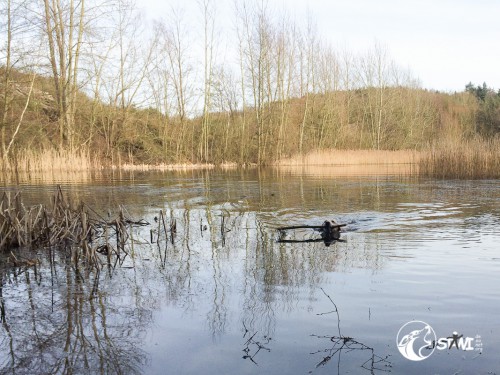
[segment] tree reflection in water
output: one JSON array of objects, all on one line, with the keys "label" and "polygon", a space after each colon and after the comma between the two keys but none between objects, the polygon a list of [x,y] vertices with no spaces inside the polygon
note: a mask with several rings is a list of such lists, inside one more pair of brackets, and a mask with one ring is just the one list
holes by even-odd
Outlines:
[{"label": "tree reflection in water", "polygon": [[[137,327],[144,327],[150,324],[151,318],[149,311],[135,304],[121,303],[109,294],[110,287],[100,288],[98,281],[101,275],[73,268],[67,259],[55,255],[53,262],[46,258],[41,258],[41,266],[33,268],[11,268],[2,270],[0,290],[3,331],[0,335],[1,360],[0,374],[34,374],[38,373],[65,374],[77,373],[82,374],[116,373],[139,374],[149,357],[140,347],[143,337],[143,331]],[[107,283],[114,284],[108,276]]]},{"label": "tree reflection in water", "polygon": [[[38,255],[40,263],[35,269],[4,268],[0,276],[0,309],[2,321],[0,336],[0,373],[22,374],[27,373],[119,373],[136,374],[145,372],[151,355],[143,350],[145,338],[153,323],[153,312],[169,305],[188,313],[202,310],[206,329],[216,342],[231,324],[244,328],[244,358],[256,363],[258,353],[270,351],[271,337],[275,337],[277,322],[283,312],[293,312],[305,290],[313,304],[315,289],[325,281],[325,274],[353,267],[380,268],[382,260],[378,249],[366,248],[351,240],[327,248],[321,243],[303,243],[299,249],[295,243],[277,243],[275,228],[282,219],[266,212],[239,207],[236,203],[216,202],[204,203],[204,207],[185,201],[165,204],[154,210],[143,205],[135,211],[128,209],[132,215],[146,218],[153,227],[138,228],[131,237],[128,259],[114,269],[97,272],[76,268],[58,251]],[[345,347],[354,345],[354,341],[347,341]]]}]

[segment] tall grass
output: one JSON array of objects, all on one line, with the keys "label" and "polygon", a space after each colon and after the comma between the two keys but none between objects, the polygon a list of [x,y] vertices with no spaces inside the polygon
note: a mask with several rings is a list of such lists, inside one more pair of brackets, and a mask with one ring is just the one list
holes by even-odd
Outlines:
[{"label": "tall grass", "polygon": [[120,169],[126,171],[161,171],[182,170],[205,169],[211,169],[215,168],[215,164],[201,164],[203,163],[191,164],[187,163],[181,164],[167,164],[163,163],[159,164],[130,164],[126,163],[128,164],[114,165],[111,167],[114,169]]},{"label": "tall grass", "polygon": [[411,150],[398,150],[394,151],[388,150],[340,150],[329,149],[325,150],[317,150],[304,155],[299,155],[289,158],[279,160],[275,165],[282,166],[300,166],[353,165],[398,164],[414,164],[419,162],[422,157],[423,152]]},{"label": "tall grass", "polygon": [[[381,174],[385,170],[390,174],[395,172],[391,167],[390,172],[387,166],[410,166],[404,174],[408,173],[437,178],[479,179],[484,178],[500,178],[500,138],[486,140],[478,138],[465,141],[449,141],[440,143],[428,151],[400,150],[342,150],[332,149],[316,150],[305,154],[279,160],[272,165],[282,168],[318,168],[333,167],[337,169],[327,171],[335,174],[339,172],[338,167],[342,167],[342,173],[347,173],[344,167],[356,166],[365,168],[352,173],[359,174]],[[46,149],[41,151],[27,151],[15,154],[7,160],[2,160],[0,180],[7,182],[23,181],[52,182],[70,178],[80,181],[90,181],[96,173],[104,168],[103,160],[92,155],[88,149],[75,152],[64,150]],[[212,163],[161,164],[157,165],[143,164],[137,165],[121,164],[111,167],[126,171],[211,169],[216,166]],[[233,162],[219,165],[228,168],[236,167]],[[396,173],[402,173],[399,169]]]},{"label": "tall grass", "polygon": [[88,181],[96,171],[103,169],[103,166],[97,158],[92,156],[89,150],[74,151],[50,149],[38,151],[28,150],[17,153],[7,159],[3,159],[1,163],[1,172],[0,179],[8,182],[23,181],[53,182],[62,180],[70,177],[80,181]]},{"label": "tall grass", "polygon": [[275,167],[279,174],[288,174],[292,175],[309,176],[323,178],[348,177],[386,176],[414,176],[418,175],[418,164],[372,164],[356,165],[352,164],[350,165],[326,165],[288,166],[279,166]]},{"label": "tall grass", "polygon": [[480,179],[485,178],[500,178],[500,139],[496,138],[491,140],[475,139],[458,143],[454,143],[450,142],[441,144],[433,149],[419,160],[419,167],[420,175],[438,178]]},{"label": "tall grass", "polygon": [[95,169],[101,167],[100,163],[95,159],[92,158],[88,150],[78,151],[47,149],[40,152],[32,151],[25,151],[16,155],[16,159],[15,168],[19,171],[28,171],[32,172],[43,171],[55,171],[59,172],[74,171],[83,171]]}]

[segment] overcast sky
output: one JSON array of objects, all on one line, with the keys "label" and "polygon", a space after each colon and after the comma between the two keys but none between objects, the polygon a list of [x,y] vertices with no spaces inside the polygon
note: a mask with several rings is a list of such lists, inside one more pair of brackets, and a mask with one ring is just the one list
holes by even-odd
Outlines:
[{"label": "overcast sky", "polygon": [[[377,42],[387,47],[389,54],[400,66],[410,68],[414,75],[419,78],[423,87],[445,91],[462,91],[469,81],[479,85],[485,81],[490,87],[500,89],[500,0],[268,0],[270,6],[277,9],[284,8],[298,22],[309,11],[317,23],[319,33],[334,46],[357,52],[367,51]],[[148,17],[157,18],[166,13],[170,7],[180,5],[188,8],[195,6],[197,0],[144,0],[138,2]],[[217,21],[228,20],[226,27],[232,27],[232,18],[233,0],[216,0],[220,16]]]}]

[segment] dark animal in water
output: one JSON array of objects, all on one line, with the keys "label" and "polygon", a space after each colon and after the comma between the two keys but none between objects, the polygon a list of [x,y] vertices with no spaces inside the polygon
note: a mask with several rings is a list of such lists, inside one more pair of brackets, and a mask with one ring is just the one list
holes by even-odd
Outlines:
[{"label": "dark animal in water", "polygon": [[326,246],[329,246],[331,243],[340,239],[340,225],[334,222],[333,220],[331,221],[326,220],[323,224],[323,226],[319,229],[322,238],[325,243]]}]

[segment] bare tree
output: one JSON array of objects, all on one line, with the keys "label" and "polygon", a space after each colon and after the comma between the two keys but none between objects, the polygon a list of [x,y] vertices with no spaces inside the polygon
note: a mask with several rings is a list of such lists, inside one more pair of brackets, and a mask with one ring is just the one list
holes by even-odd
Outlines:
[{"label": "bare tree", "polygon": [[[21,38],[29,27],[25,21],[26,6],[25,1],[7,0],[0,3],[0,28],[4,34],[1,39],[4,40],[4,45],[0,46],[0,56],[4,62],[0,70],[3,76],[1,84],[2,88],[0,94],[1,101],[0,106],[0,119],[1,147],[2,155],[6,156],[7,146],[7,132],[9,125],[13,122],[8,119],[8,114],[11,110],[14,99],[14,90],[17,86],[14,77],[14,69],[22,70],[26,67],[23,60],[28,54],[23,45]],[[31,53],[35,53],[36,49],[34,45],[30,45]]]},{"label": "bare tree", "polygon": [[303,44],[300,48],[304,51],[301,55],[300,65],[301,77],[301,93],[304,97],[305,101],[305,107],[299,133],[299,154],[303,155],[303,147],[305,130],[307,122],[308,114],[310,107],[310,94],[316,92],[316,85],[315,58],[315,54],[317,46],[317,35],[316,26],[310,14],[308,14],[306,33],[302,39]]},{"label": "bare tree", "polygon": [[199,150],[199,155],[200,159],[206,162],[209,160],[209,130],[211,103],[211,94],[213,82],[213,73],[214,57],[215,41],[214,37],[215,29],[215,6],[213,0],[199,0],[198,4],[201,10],[203,21],[204,29],[203,33],[204,37],[204,71],[203,108],[202,129],[202,133]]},{"label": "bare tree", "polygon": [[164,35],[163,24],[156,22],[154,28],[154,38],[158,41],[148,64],[148,72],[147,77],[148,87],[151,93],[154,107],[156,111],[160,134],[162,141],[165,155],[169,149],[169,140],[173,138],[170,133],[172,130],[170,126],[170,118],[172,114],[173,106],[173,102],[175,95],[172,86],[173,79],[169,64],[165,62],[169,60],[165,41],[162,39]]},{"label": "bare tree", "polygon": [[275,159],[278,160],[281,158],[283,152],[286,128],[289,121],[289,110],[293,84],[296,52],[297,44],[295,39],[296,31],[295,25],[289,21],[290,20],[284,15],[280,22],[280,28],[276,39],[275,54],[276,78],[277,101],[279,106],[279,113],[278,128],[276,136],[276,150]]},{"label": "bare tree", "polygon": [[[89,121],[89,131],[86,137],[82,140],[81,147],[91,142],[98,130],[98,125],[100,125],[105,136],[107,133],[104,124],[106,123],[105,114],[105,104],[103,94],[105,85],[102,81],[106,81],[105,72],[105,66],[109,63],[111,54],[116,43],[115,38],[111,38],[107,45],[99,44],[92,44],[89,46],[90,50],[90,59],[89,66],[87,69],[87,80],[92,99]],[[109,142],[105,143],[109,146]]]},{"label": "bare tree", "polygon": [[264,113],[270,97],[272,93],[269,89],[269,82],[266,82],[269,78],[271,64],[270,63],[272,46],[271,45],[272,36],[271,25],[267,8],[267,4],[263,1],[259,4],[255,4],[254,8],[249,9],[245,3],[237,10],[240,21],[242,23],[241,46],[240,52],[242,57],[241,60],[245,80],[249,82],[249,87],[255,115],[255,120],[257,127],[257,163],[261,164],[264,160],[266,156],[265,145],[264,126],[265,122]]},{"label": "bare tree", "polygon": [[30,87],[29,89],[24,107],[20,115],[16,128],[13,133],[11,137],[11,139],[3,154],[5,160],[8,158],[9,152],[13,144],[22,124],[24,116],[28,107],[31,97],[36,76],[35,72],[34,74],[33,72]]},{"label": "bare tree", "polygon": [[74,122],[78,78],[79,64],[84,35],[84,27],[86,12],[85,0],[81,0],[76,3],[72,0],[67,1],[61,0],[44,0],[44,30],[47,37],[49,52],[49,59],[52,72],[52,77],[54,84],[56,101],[58,106],[59,122],[59,145],[61,149],[66,145],[72,150],[75,145]]},{"label": "bare tree", "polygon": [[248,16],[244,1],[242,4],[243,8],[241,8],[237,0],[235,0],[235,13],[238,19],[236,23],[236,30],[238,41],[239,70],[240,80],[242,119],[240,131],[239,148],[240,146],[239,163],[241,164],[245,163],[247,152],[246,152],[248,144],[246,137],[247,129],[247,120],[246,116],[247,108],[246,82],[245,69],[245,59],[247,47],[245,38],[248,33]]},{"label": "bare tree", "polygon": [[[175,9],[173,7],[168,15],[168,19],[164,19],[159,26],[161,29],[161,35],[159,43],[160,48],[166,53],[166,64],[167,68],[170,73],[170,85],[172,86],[175,105],[171,106],[176,115],[176,119],[180,126],[180,131],[175,142],[176,145],[175,156],[176,160],[181,160],[181,155],[185,155],[188,151],[186,135],[187,135],[186,123],[189,110],[189,104],[192,97],[192,84],[190,81],[192,73],[191,59],[188,53],[189,47],[189,41],[185,38],[188,34],[185,28],[184,14],[182,9]],[[193,149],[193,139],[191,139],[191,160],[194,160]]]},{"label": "bare tree", "polygon": [[0,8],[1,13],[4,14],[5,20],[6,39],[5,46],[5,61],[3,87],[3,96],[1,106],[0,124],[1,130],[2,154],[5,158],[6,154],[6,137],[7,115],[10,104],[12,100],[11,85],[11,61],[12,39],[12,0],[8,0],[4,3],[6,9]]},{"label": "bare tree", "polygon": [[[239,95],[239,86],[231,70],[221,64],[214,66],[214,76],[212,94],[212,101],[217,117],[215,121],[219,120],[221,129],[218,134],[212,134],[213,139],[212,152],[212,159],[223,161],[236,160],[241,156],[241,150],[238,150],[240,133],[235,131],[237,113],[240,100]],[[223,146],[215,142],[222,139]],[[229,149],[230,144],[235,148]]]},{"label": "bare tree", "polygon": [[329,46],[322,46],[316,53],[317,57],[315,58],[316,64],[318,87],[319,93],[321,97],[320,117],[317,126],[315,137],[314,148],[321,149],[328,145],[334,148],[340,141],[342,132],[340,130],[342,125],[339,119],[342,111],[338,102],[340,82],[340,66],[336,52]]}]

